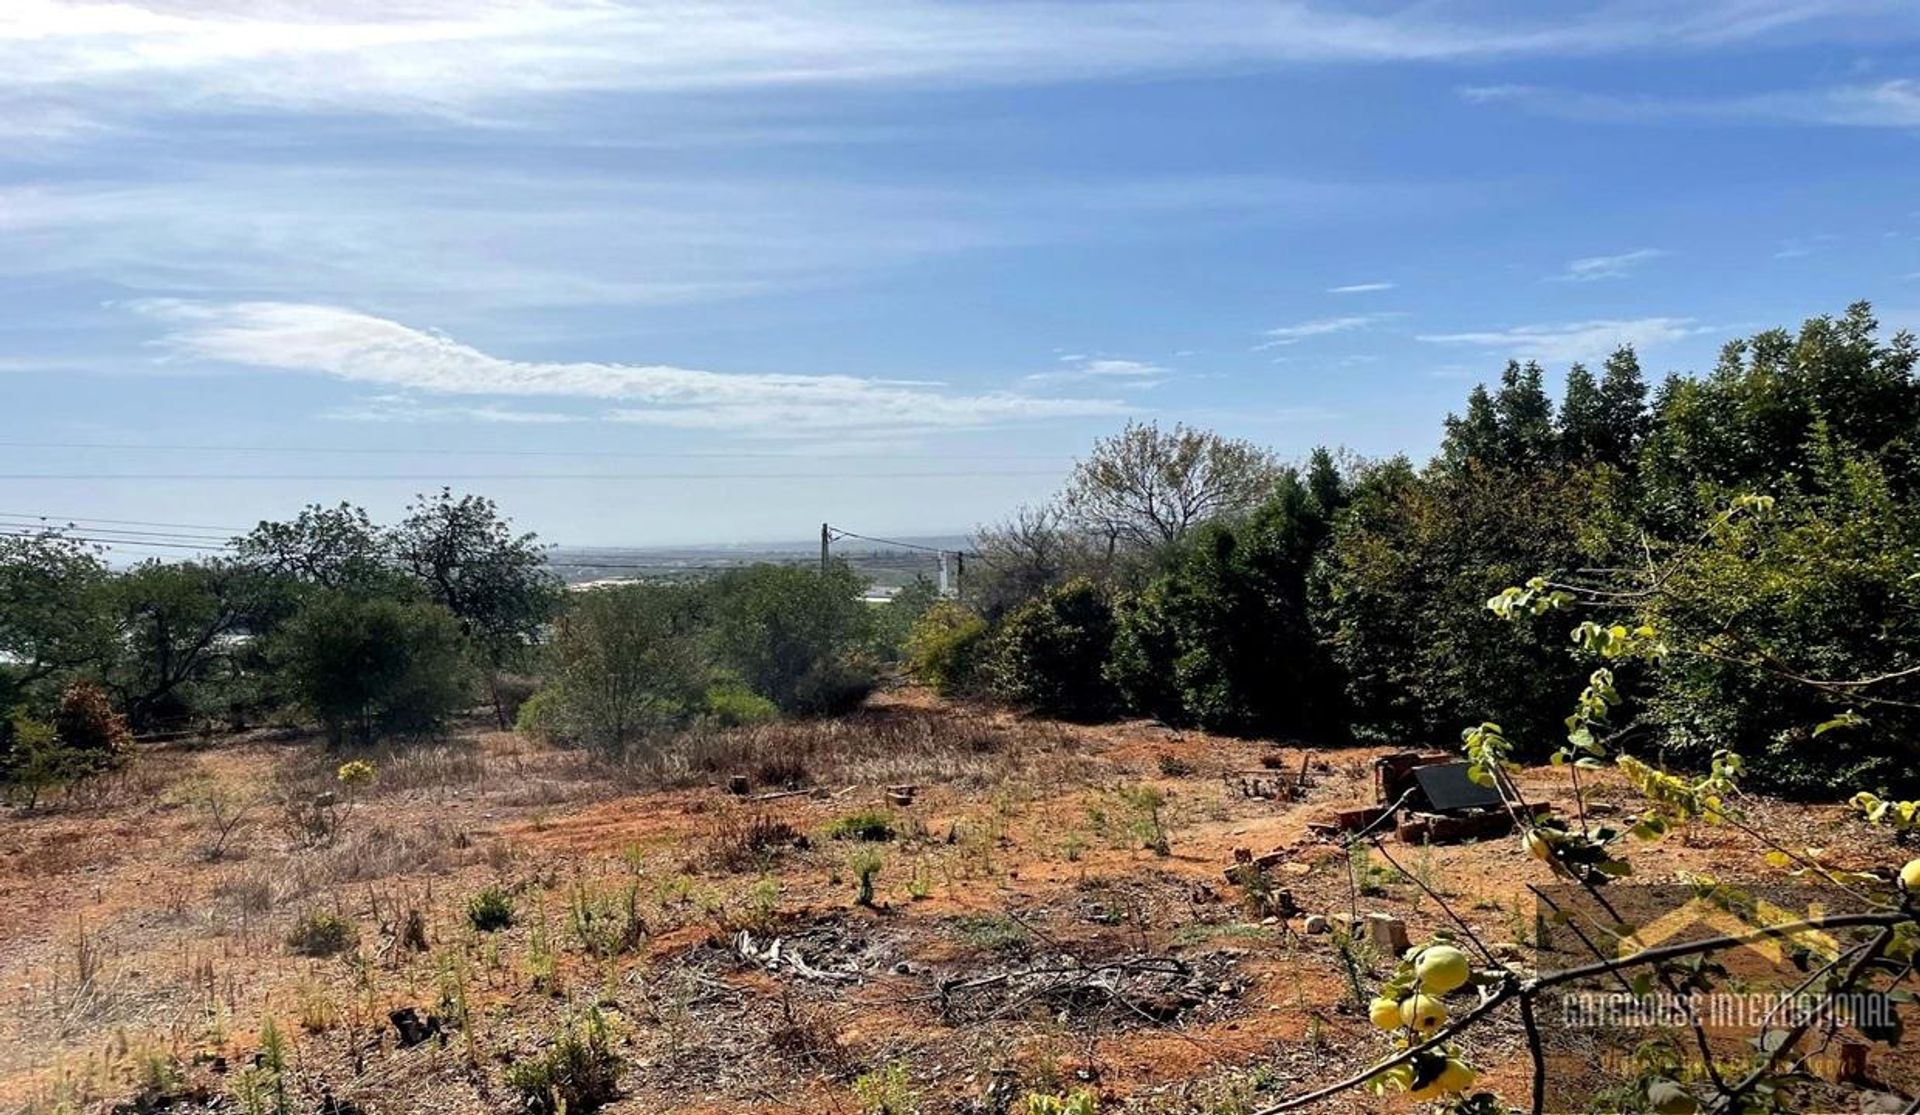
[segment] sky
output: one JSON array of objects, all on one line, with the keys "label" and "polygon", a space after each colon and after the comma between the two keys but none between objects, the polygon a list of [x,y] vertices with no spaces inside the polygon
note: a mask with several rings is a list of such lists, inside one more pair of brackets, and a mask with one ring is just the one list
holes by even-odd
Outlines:
[{"label": "sky", "polygon": [[840,0],[652,3],[647,0],[8,0],[0,6],[0,513],[230,529],[347,499],[391,519],[415,493],[445,486],[492,495],[517,522],[565,546],[806,539],[824,522],[878,536],[957,533],[1048,495],[1091,442],[1132,420],[1207,426],[1297,459],[1321,443],[1368,455],[1432,453],[1445,415],[1511,358],[1540,360],[1551,377],[1631,343],[1651,375],[1706,370],[1726,340],[1870,300],[1888,328],[1920,325],[1920,6],[1896,0],[1236,2],[1232,0]]}]

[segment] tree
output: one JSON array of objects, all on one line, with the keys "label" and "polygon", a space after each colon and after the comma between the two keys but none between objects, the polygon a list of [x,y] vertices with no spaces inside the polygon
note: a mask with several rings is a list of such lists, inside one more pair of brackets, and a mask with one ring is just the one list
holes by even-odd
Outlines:
[{"label": "tree", "polygon": [[1076,464],[1065,491],[1064,504],[1070,519],[1083,531],[1106,541],[1110,550],[1120,544],[1150,551],[1174,542],[1204,522],[1242,515],[1252,510],[1269,494],[1278,469],[1270,454],[1252,444],[1181,424],[1164,431],[1156,424],[1131,423],[1120,433],[1097,443],[1088,457]]},{"label": "tree", "polygon": [[19,691],[41,680],[97,663],[113,650],[113,627],[102,593],[111,575],[95,549],[56,529],[14,537],[0,536],[0,711],[12,706]]},{"label": "tree", "polygon": [[436,731],[468,700],[470,672],[457,619],[440,604],[363,597],[339,592],[322,595],[306,607],[277,635],[272,654],[291,698],[324,725],[330,745],[369,744],[388,734],[423,735]]},{"label": "tree", "polygon": [[1599,389],[1601,418],[1597,437],[1589,435],[1593,459],[1623,469],[1633,468],[1648,427],[1647,390],[1635,352],[1630,346],[1623,346],[1608,357]]},{"label": "tree", "polygon": [[238,558],[269,572],[329,591],[384,583],[393,573],[389,552],[389,541],[361,508],[345,502],[330,508],[316,503],[303,508],[294,519],[282,522],[262,521],[252,531],[234,540]]},{"label": "tree", "polygon": [[983,655],[988,643],[988,623],[976,613],[955,601],[938,601],[928,608],[915,624],[906,642],[906,663],[909,673],[944,696],[962,696],[974,693],[979,685]]},{"label": "tree", "polygon": [[1568,463],[1581,464],[1600,460],[1607,437],[1606,405],[1597,380],[1582,364],[1576,363],[1568,371],[1559,417],[1558,438],[1562,459]]},{"label": "tree", "polygon": [[234,651],[247,636],[253,596],[261,583],[251,569],[227,558],[167,563],[156,559],[143,562],[111,581],[107,591],[117,628],[118,653],[102,674],[137,728],[179,721],[206,706],[209,689],[235,679]]},{"label": "tree", "polygon": [[620,751],[653,732],[685,724],[698,712],[712,679],[697,627],[698,589],[680,585],[635,584],[592,589],[573,594],[558,622],[549,654],[552,681],[538,697],[540,727],[561,739],[604,750]]},{"label": "tree", "polygon": [[1448,415],[1444,422],[1445,431],[1441,457],[1454,468],[1461,468],[1474,461],[1493,462],[1500,460],[1502,451],[1500,429],[1492,397],[1483,384],[1477,384],[1470,390],[1464,416]]},{"label": "tree", "polygon": [[841,560],[824,571],[789,566],[759,565],[725,574],[714,584],[714,641],[721,662],[736,671],[749,687],[789,713],[830,714],[858,705],[873,687],[873,672],[853,654],[866,637],[872,619],[860,597],[865,583]]},{"label": "tree", "polygon": [[1544,389],[1542,368],[1534,361],[1523,365],[1510,361],[1503,372],[1501,388],[1494,398],[1493,405],[1500,436],[1500,463],[1511,465],[1534,465],[1549,462],[1555,454],[1554,409]]},{"label": "tree", "polygon": [[560,582],[546,566],[544,551],[532,533],[515,534],[490,499],[472,495],[454,496],[448,488],[434,496],[420,496],[389,537],[397,561],[423,585],[429,598],[448,610],[488,666],[489,689],[501,727],[508,726],[498,683],[499,670],[530,649],[559,602]]},{"label": "tree", "polygon": [[1073,528],[1063,504],[1059,502],[1020,506],[1003,522],[977,529],[973,545],[979,556],[969,565],[969,576],[963,587],[969,602],[991,621],[999,619],[1014,608],[1076,576],[1092,573],[1103,564],[1084,534]]},{"label": "tree", "polygon": [[1337,478],[1321,477],[1318,494],[1287,472],[1273,497],[1245,522],[1204,527],[1143,590],[1120,599],[1110,675],[1134,707],[1174,724],[1191,724],[1231,733],[1337,739],[1345,734],[1339,677],[1308,616],[1309,574],[1344,495]]},{"label": "tree", "polygon": [[1108,591],[1088,578],[1077,578],[1015,609],[994,633],[988,687],[996,697],[1039,713],[1080,721],[1096,721],[1112,715],[1118,709],[1121,697],[1104,672],[1112,652],[1115,624]]}]

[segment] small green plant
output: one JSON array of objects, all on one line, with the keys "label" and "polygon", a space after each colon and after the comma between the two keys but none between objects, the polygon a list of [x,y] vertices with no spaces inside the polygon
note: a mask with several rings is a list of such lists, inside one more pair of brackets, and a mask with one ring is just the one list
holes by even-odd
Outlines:
[{"label": "small green plant", "polygon": [[881,809],[864,809],[843,816],[829,823],[824,834],[831,839],[854,839],[876,842],[892,840],[896,834],[896,818],[891,812]]},{"label": "small green plant", "polygon": [[1146,848],[1159,856],[1171,855],[1170,837],[1164,817],[1167,794],[1157,786],[1141,783],[1118,786],[1113,792],[1113,799],[1120,808],[1122,835],[1133,846]]},{"label": "small green plant", "polygon": [[874,905],[875,889],[875,879],[884,865],[884,857],[875,849],[861,849],[853,854],[849,861],[849,866],[856,878],[858,887],[856,903],[862,906],[870,907]]},{"label": "small green plant", "polygon": [[358,934],[354,923],[339,914],[323,910],[312,910],[298,918],[286,939],[287,946],[298,954],[311,957],[328,957],[347,950],[357,943]]},{"label": "small green plant", "polygon": [[1026,1096],[1022,1115],[1097,1115],[1097,1098],[1093,1092],[1086,1090],[1077,1090],[1069,1096],[1049,1095],[1036,1093]]},{"label": "small green plant", "polygon": [[583,951],[596,958],[604,960],[632,951],[645,937],[648,928],[638,909],[638,883],[630,884],[611,894],[592,892],[582,883],[577,882],[569,893],[569,928]]},{"label": "small green plant", "polygon": [[913,1090],[906,1066],[903,1062],[894,1059],[876,1072],[864,1074],[855,1079],[853,1089],[862,1115],[917,1115],[920,1110],[918,1094]]},{"label": "small green plant", "polygon": [[1026,929],[1012,918],[1002,915],[985,915],[981,916],[967,916],[957,919],[956,926],[962,939],[975,948],[994,951],[1010,949],[1024,943],[1028,936]]},{"label": "small green plant", "polygon": [[737,919],[741,927],[762,933],[771,932],[779,926],[781,889],[778,880],[771,876],[764,876],[748,889],[742,909]]},{"label": "small green plant", "polygon": [[513,900],[505,889],[497,885],[490,885],[470,898],[467,905],[467,919],[474,929],[484,933],[510,928],[514,919]]},{"label": "small green plant", "polygon": [[932,890],[932,882],[931,873],[926,862],[923,860],[916,863],[907,885],[908,896],[913,901],[923,901],[930,897]]},{"label": "small green plant", "polygon": [[511,1065],[506,1071],[507,1084],[520,1095],[521,1109],[531,1115],[584,1115],[597,1110],[616,1097],[621,1061],[613,1049],[607,1021],[597,1008],[590,1009],[582,1019],[563,1026],[552,1038],[543,1054]]},{"label": "small green plant", "polygon": [[336,771],[336,779],[344,786],[356,789],[371,784],[376,778],[376,769],[372,763],[364,760],[353,760],[342,764]]}]

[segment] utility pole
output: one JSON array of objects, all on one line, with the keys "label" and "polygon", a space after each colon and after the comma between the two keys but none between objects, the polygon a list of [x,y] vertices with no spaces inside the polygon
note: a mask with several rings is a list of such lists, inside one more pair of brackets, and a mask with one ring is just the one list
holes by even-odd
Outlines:
[{"label": "utility pole", "polygon": [[962,596],[965,571],[965,552],[954,552],[955,565],[953,586],[954,590],[953,596],[957,599]]},{"label": "utility pole", "polygon": [[820,572],[823,577],[827,575],[830,563],[830,551],[831,533],[829,524],[823,522],[821,526],[820,539]]},{"label": "utility pole", "polygon": [[942,598],[949,596],[949,553],[942,550],[939,554],[939,569],[938,592]]}]

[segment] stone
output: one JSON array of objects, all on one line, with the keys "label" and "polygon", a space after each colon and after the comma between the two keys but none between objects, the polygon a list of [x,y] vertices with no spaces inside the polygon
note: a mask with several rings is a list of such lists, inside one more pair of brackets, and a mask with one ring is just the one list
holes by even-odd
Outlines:
[{"label": "stone", "polygon": [[1310,935],[1320,935],[1330,933],[1332,927],[1328,918],[1321,915],[1310,915],[1305,920],[1303,926],[1304,932]]},{"label": "stone", "polygon": [[1405,923],[1400,919],[1384,913],[1371,913],[1366,916],[1366,926],[1368,937],[1383,959],[1399,957],[1412,946]]}]

